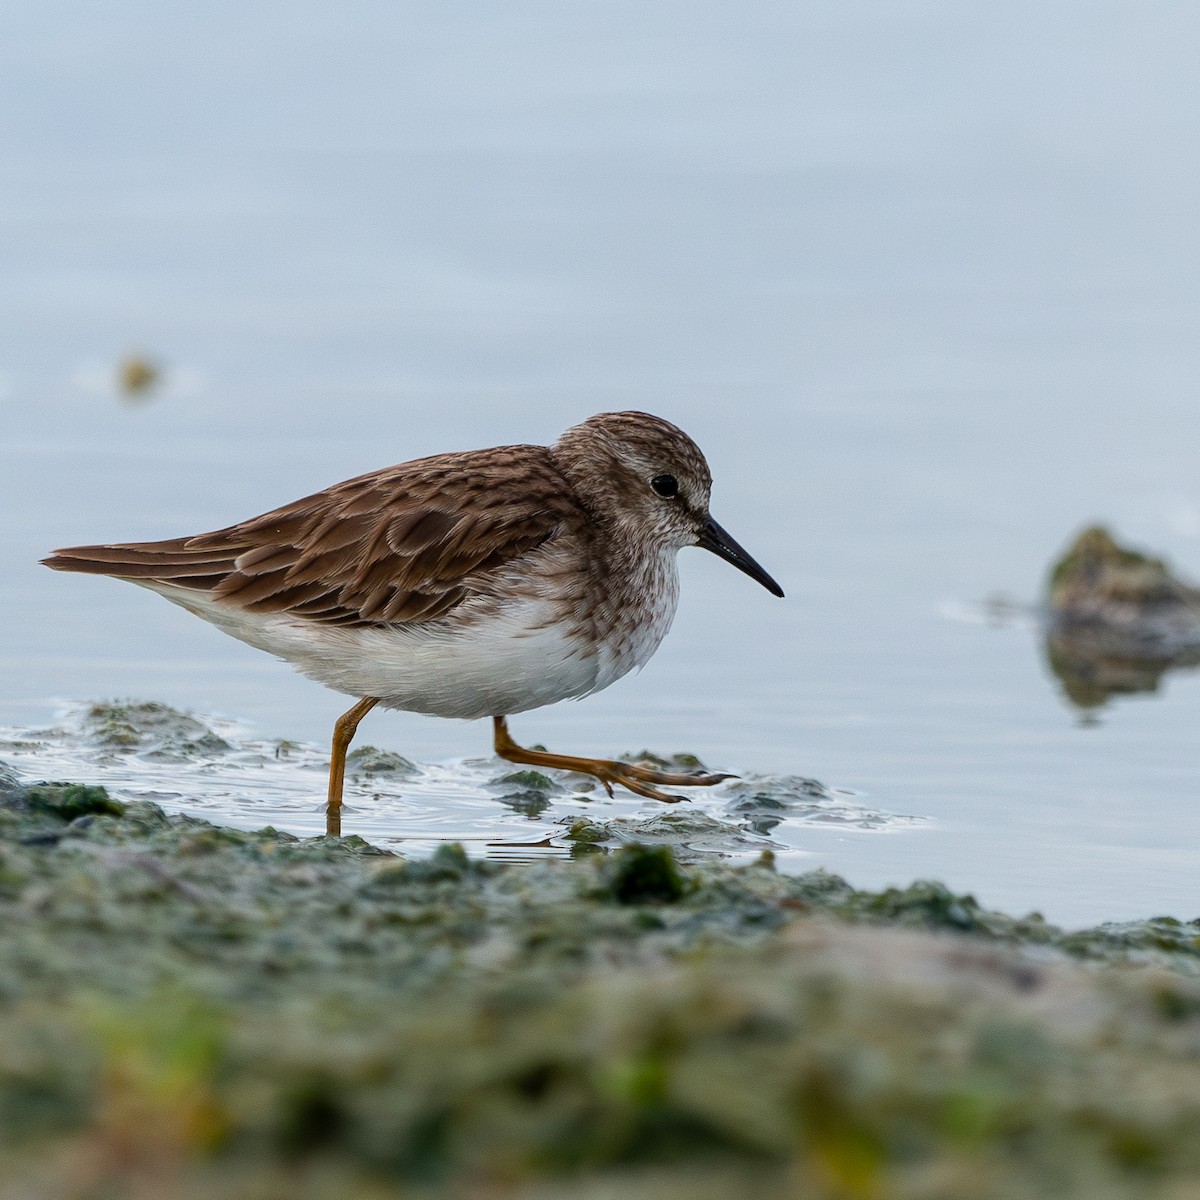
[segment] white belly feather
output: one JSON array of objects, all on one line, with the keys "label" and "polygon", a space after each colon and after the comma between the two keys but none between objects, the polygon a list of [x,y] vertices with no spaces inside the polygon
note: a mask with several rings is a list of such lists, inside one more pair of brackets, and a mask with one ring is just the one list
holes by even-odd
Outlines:
[{"label": "white belly feather", "polygon": [[304,674],[346,695],[378,697],[384,706],[438,716],[470,719],[521,712],[603,689],[650,658],[668,631],[677,604],[677,577],[672,553],[669,563],[657,562],[649,611],[630,605],[610,611],[600,638],[582,635],[554,617],[556,611],[544,596],[509,602],[500,611],[463,623],[452,619],[423,626],[360,627],[329,625],[280,614],[263,614],[214,600],[205,593],[156,582],[136,580],[236,638],[290,662]]}]

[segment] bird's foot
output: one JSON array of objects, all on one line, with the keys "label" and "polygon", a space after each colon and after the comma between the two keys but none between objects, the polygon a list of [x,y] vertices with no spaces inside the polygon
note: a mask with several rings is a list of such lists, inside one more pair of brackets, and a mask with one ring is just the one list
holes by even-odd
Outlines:
[{"label": "bird's foot", "polygon": [[658,784],[676,787],[712,786],[735,776],[724,774],[667,772],[644,766],[612,760],[577,757],[527,749],[518,745],[508,732],[504,717],[494,718],[496,754],[508,760],[519,764],[554,768],[591,775],[601,782],[611,797],[614,783],[644,797],[667,803],[678,803],[689,798],[661,791],[651,785]]},{"label": "bird's foot", "polygon": [[613,795],[612,784],[618,784],[639,795],[664,802],[673,803],[684,801],[690,798],[660,791],[651,784],[661,784],[671,787],[713,786],[735,776],[727,774],[665,772],[635,764],[605,760],[585,760],[589,766],[574,768],[593,775],[601,781],[609,795]]}]

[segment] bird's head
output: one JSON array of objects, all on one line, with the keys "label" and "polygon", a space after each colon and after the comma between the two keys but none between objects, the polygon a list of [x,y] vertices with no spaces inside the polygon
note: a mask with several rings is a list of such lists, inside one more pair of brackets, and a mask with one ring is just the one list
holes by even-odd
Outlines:
[{"label": "bird's head", "polygon": [[566,431],[551,450],[558,464],[595,519],[625,536],[657,547],[678,549],[696,544],[722,557],[778,596],[784,595],[779,586],[741,546],[714,521],[709,511],[712,477],[703,453],[690,437],[673,424],[647,413],[630,411],[598,414]]}]

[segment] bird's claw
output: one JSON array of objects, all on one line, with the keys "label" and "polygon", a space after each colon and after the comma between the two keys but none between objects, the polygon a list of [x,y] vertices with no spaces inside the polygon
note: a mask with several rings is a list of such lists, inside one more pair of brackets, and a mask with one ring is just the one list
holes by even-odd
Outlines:
[{"label": "bird's claw", "polygon": [[603,766],[603,774],[597,772],[597,776],[604,785],[609,795],[613,795],[612,784],[616,783],[640,796],[666,803],[688,802],[691,798],[660,791],[651,784],[692,787],[697,786],[711,786],[736,776],[728,774],[690,773],[673,773],[621,762],[606,762],[597,766]]},{"label": "bird's claw", "polygon": [[728,773],[710,773],[702,771],[682,772],[667,772],[635,764],[623,764],[632,776],[642,782],[688,787],[703,786],[713,786],[729,779],[738,777]]}]

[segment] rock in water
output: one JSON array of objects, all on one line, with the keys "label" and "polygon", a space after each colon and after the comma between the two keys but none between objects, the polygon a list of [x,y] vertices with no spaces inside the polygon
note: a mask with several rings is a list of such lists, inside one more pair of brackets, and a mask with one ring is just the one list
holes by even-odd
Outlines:
[{"label": "rock in water", "polygon": [[1200,589],[1177,578],[1164,561],[1120,545],[1106,528],[1096,525],[1083,531],[1052,569],[1048,584],[1046,650],[1049,664],[1062,683],[1068,697],[1081,708],[1097,708],[1113,694],[1154,691],[1167,668],[1200,664]]}]

